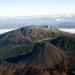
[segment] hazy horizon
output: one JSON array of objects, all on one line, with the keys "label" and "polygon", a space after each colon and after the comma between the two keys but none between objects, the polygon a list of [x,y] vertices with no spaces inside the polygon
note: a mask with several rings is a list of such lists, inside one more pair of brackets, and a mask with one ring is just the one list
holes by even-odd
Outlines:
[{"label": "hazy horizon", "polygon": [[75,8],[74,10],[75,6],[75,0],[0,0],[0,17],[8,17],[23,16],[31,16],[38,15],[36,16],[41,15],[62,15],[67,14],[65,15],[75,14]]},{"label": "hazy horizon", "polygon": [[[6,29],[7,30],[1,30],[0,31],[0,32],[2,31],[2,33],[7,32],[5,31],[10,31],[8,29],[15,29],[30,25],[47,25],[45,24],[50,25],[56,26],[59,25],[60,27],[60,24],[62,29],[62,27],[66,28],[64,27],[69,27],[70,29],[70,27],[74,28],[75,26],[75,0],[0,0],[0,29]],[[61,23],[66,23],[64,22],[68,23],[68,25],[64,24],[64,26],[61,25]],[[62,15],[64,16],[61,16]],[[69,23],[70,22],[72,23]]]}]

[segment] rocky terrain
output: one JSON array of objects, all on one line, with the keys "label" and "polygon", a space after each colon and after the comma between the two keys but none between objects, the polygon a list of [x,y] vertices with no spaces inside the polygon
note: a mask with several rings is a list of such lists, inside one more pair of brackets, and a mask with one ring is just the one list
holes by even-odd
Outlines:
[{"label": "rocky terrain", "polygon": [[73,58],[75,55],[75,36],[73,34],[61,31],[55,28],[49,27],[40,27],[32,26],[29,26],[21,28],[17,30],[16,30],[0,35],[0,58],[1,62],[0,63],[1,63],[0,68],[0,75],[67,75],[71,74],[69,75],[74,75],[75,65],[75,58]]},{"label": "rocky terrain", "polygon": [[[39,42],[46,39],[46,40],[49,39],[57,37],[58,36],[57,32],[58,34],[58,30],[56,29],[52,29],[44,27],[38,27],[34,26],[30,27],[32,26],[28,26],[26,27],[21,28],[17,30],[16,30],[3,34],[0,35],[0,51],[1,55],[0,56],[3,57],[14,56],[26,53],[30,52],[33,46],[36,42]],[[9,55],[6,55],[7,54]]]}]

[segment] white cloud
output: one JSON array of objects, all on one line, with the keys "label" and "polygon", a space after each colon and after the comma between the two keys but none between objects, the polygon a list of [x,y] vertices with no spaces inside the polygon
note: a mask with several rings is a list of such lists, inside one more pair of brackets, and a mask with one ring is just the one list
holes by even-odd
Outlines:
[{"label": "white cloud", "polygon": [[67,19],[57,19],[55,20],[61,22],[59,21],[63,22],[61,21],[67,21]]},{"label": "white cloud", "polygon": [[73,28],[65,28],[63,29],[59,29],[59,30],[72,33],[75,33],[75,29]]},{"label": "white cloud", "polygon": [[56,21],[61,21],[61,19],[56,19]]},{"label": "white cloud", "polygon": [[67,17],[72,17],[72,15],[70,14],[68,14]]},{"label": "white cloud", "polygon": [[2,34],[13,30],[14,29],[0,29],[0,34]]}]

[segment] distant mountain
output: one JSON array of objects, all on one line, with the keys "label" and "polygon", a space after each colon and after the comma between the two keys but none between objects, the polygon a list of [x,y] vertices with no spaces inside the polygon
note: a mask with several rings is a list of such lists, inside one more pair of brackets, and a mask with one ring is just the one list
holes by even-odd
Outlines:
[{"label": "distant mountain", "polygon": [[[73,28],[75,27],[75,15],[71,16],[61,15],[59,16],[34,16],[26,17],[28,16],[24,17],[26,16],[22,17],[17,17],[11,18],[13,17],[5,18],[0,18],[0,29],[15,29],[20,28],[26,26],[33,25],[37,26],[38,25],[49,25],[62,28],[62,27],[66,28],[64,27]],[[66,21],[66,25],[65,23]],[[63,24],[63,25],[62,26],[62,24]]]},{"label": "distant mountain", "polygon": [[55,27],[60,28],[75,28],[75,22],[63,22],[59,24]]},{"label": "distant mountain", "polygon": [[9,43],[10,45],[10,43],[15,44],[19,43],[17,44],[22,43],[25,41],[28,41],[35,42],[39,40],[45,39],[46,38],[55,36],[56,34],[59,30],[58,30],[54,28],[50,28],[42,26],[28,26],[15,30],[11,31],[4,34],[1,34],[0,37],[0,45],[3,44],[1,45],[8,44]]},{"label": "distant mountain", "polygon": [[[55,40],[58,41],[59,40],[59,43],[56,45],[59,45],[60,44],[61,46],[61,41],[64,40],[64,44],[66,44],[67,40],[70,36],[70,39],[68,41],[70,44],[71,47],[72,42],[74,47],[75,41],[74,39],[71,38],[74,37],[74,35],[69,33],[63,32],[55,28],[50,27],[52,28],[45,26],[28,26],[15,30],[11,31],[0,35],[0,55],[1,53],[0,57],[3,58],[4,57],[8,57],[15,56],[25,54],[31,52],[33,47],[35,44],[35,43],[40,42],[44,40],[50,40],[55,39],[59,37],[63,38],[62,39]],[[71,50],[73,48],[74,49],[72,46]],[[66,46],[67,45],[63,46],[66,47]],[[73,40],[73,42],[71,41]]]},{"label": "distant mountain", "polygon": [[0,37],[0,50],[1,56],[5,57],[10,56],[17,55],[21,54],[19,55],[24,54],[31,51],[33,46],[36,42],[39,42],[46,39],[50,39],[51,37],[51,39],[58,36],[59,35],[55,35],[60,31],[54,28],[52,28],[37,26],[39,27],[35,26],[28,26],[26,27],[25,27],[15,30],[8,32],[4,34],[1,34]]}]

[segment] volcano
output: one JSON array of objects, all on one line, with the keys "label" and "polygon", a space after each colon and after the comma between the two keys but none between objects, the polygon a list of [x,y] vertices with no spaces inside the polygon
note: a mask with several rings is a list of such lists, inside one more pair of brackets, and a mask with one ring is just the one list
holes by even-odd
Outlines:
[{"label": "volcano", "polygon": [[34,65],[39,68],[43,68],[41,67],[46,68],[51,68],[60,63],[65,61],[66,57],[65,59],[66,55],[67,54],[63,51],[57,48],[48,42],[44,42],[40,44],[35,47],[34,45],[33,51],[34,51],[30,57],[29,58],[29,64],[33,66]]},{"label": "volcano", "polygon": [[[40,42],[42,43],[38,43],[33,47],[33,51],[31,53],[24,56],[19,56],[6,59],[6,61],[8,61],[10,63],[15,63],[16,59],[18,62],[16,63],[21,65],[17,65],[20,67],[20,71],[17,70],[15,73],[15,74],[18,73],[18,75],[20,74],[17,72],[25,73],[23,72],[27,73],[24,75],[30,75],[32,74],[27,74],[28,72],[31,73],[32,70],[33,74],[34,75],[35,75],[34,72],[39,71],[37,72],[41,71],[40,72],[44,70],[53,70],[51,69],[55,70],[61,68],[62,70],[62,65],[64,68],[64,66],[67,62],[68,61],[67,58],[68,60],[66,53],[63,51],[57,48],[48,42]],[[22,66],[22,63],[24,67],[21,68],[20,66]],[[17,60],[18,59],[20,60]]]}]

